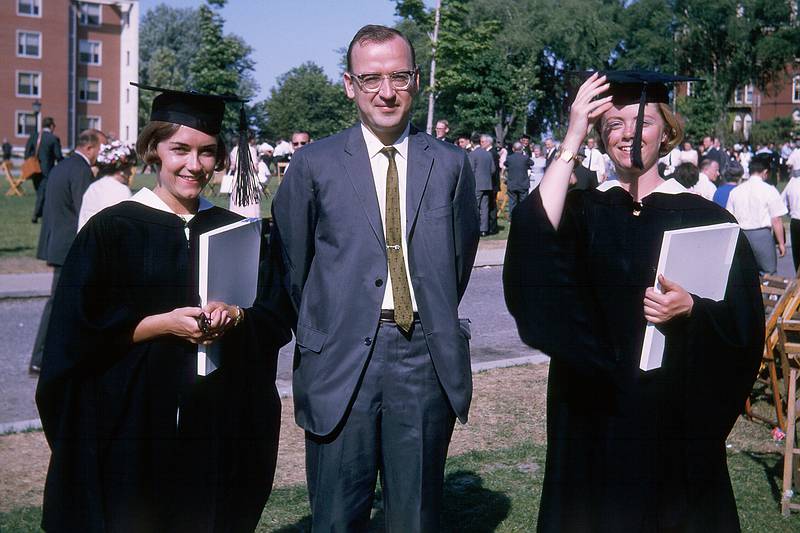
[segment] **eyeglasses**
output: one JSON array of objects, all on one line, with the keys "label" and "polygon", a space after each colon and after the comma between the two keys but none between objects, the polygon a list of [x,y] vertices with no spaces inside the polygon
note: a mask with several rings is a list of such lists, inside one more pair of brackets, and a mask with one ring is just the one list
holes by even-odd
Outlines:
[{"label": "eyeglasses", "polygon": [[292,144],[294,146],[303,146],[307,144],[309,142],[307,141],[293,141]]},{"label": "eyeglasses", "polygon": [[417,68],[407,71],[396,71],[389,74],[380,74],[370,73],[357,75],[351,73],[351,76],[356,80],[363,91],[372,93],[379,92],[384,78],[388,79],[392,88],[399,91],[408,90],[411,85],[417,72]]}]

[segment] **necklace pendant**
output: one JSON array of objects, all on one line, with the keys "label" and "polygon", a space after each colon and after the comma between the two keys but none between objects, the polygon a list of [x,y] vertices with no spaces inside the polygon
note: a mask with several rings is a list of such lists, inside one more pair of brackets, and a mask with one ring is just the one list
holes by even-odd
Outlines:
[{"label": "necklace pendant", "polygon": [[640,216],[643,207],[641,203],[639,202],[634,202],[633,210],[632,212],[633,216]]}]

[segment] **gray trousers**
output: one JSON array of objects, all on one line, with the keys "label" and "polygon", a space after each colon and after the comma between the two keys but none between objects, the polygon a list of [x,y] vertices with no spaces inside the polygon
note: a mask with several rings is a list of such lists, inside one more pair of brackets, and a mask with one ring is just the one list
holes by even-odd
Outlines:
[{"label": "gray trousers", "polygon": [[494,192],[490,190],[476,190],[476,197],[480,218],[480,232],[489,232],[489,217],[490,197]]},{"label": "gray trousers", "polygon": [[394,323],[381,323],[359,388],[342,425],[330,436],[320,437],[306,433],[306,471],[312,514],[312,531],[316,533],[365,531],[368,527],[377,477],[380,473],[387,533],[439,532],[445,462],[455,419],[455,415],[437,378],[420,323],[415,322],[410,336],[404,335]]},{"label": "gray trousers", "polygon": [[777,257],[775,244],[771,228],[762,228],[751,230],[743,230],[751,247],[761,274],[774,274],[777,270]]},{"label": "gray trousers", "polygon": [[34,344],[30,365],[40,367],[42,366],[43,352],[49,323],[53,300],[60,276],[61,266],[53,266],[53,274],[50,295],[43,310]]},{"label": "gray trousers", "polygon": [[509,219],[511,219],[511,215],[513,211],[516,206],[527,198],[528,194],[527,190],[522,191],[514,190],[516,191],[509,190],[507,191],[508,201],[508,207]]}]

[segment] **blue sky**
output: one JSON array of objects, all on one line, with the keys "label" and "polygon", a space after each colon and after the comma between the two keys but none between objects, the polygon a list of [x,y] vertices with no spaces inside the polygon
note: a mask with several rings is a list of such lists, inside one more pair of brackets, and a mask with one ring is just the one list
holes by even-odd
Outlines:
[{"label": "blue sky", "polygon": [[[394,25],[395,2],[391,0],[230,0],[222,11],[226,32],[240,35],[255,49],[252,56],[256,63],[254,76],[262,88],[258,99],[266,98],[277,77],[306,61],[313,61],[323,67],[329,77],[338,79],[340,54],[335,50],[347,46],[351,38],[361,26],[371,23]],[[174,7],[196,7],[203,4],[203,0],[140,0],[140,15],[162,2]]]}]

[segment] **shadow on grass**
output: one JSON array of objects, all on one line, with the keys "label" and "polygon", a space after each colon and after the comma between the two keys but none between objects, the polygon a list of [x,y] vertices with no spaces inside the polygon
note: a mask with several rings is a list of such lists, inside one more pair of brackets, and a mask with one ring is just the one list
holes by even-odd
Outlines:
[{"label": "shadow on grass", "polygon": [[0,247],[0,255],[10,254],[11,255],[17,254],[23,252],[34,250],[34,247],[30,246],[17,246],[13,247]]},{"label": "shadow on grass", "polygon": [[[439,531],[446,532],[473,533],[491,533],[507,518],[511,508],[511,499],[504,493],[490,490],[486,488],[480,475],[470,470],[458,470],[447,475],[445,479],[443,509]],[[383,510],[382,492],[378,490],[375,497],[372,516],[367,533],[384,533],[385,516]],[[278,529],[274,533],[305,533],[311,531],[311,517],[307,515],[293,524]]]},{"label": "shadow on grass", "polygon": [[781,500],[782,487],[777,484],[782,480],[783,472],[783,456],[773,453],[763,453],[746,451],[741,454],[760,467],[763,471],[772,496],[775,502],[779,504]]}]

